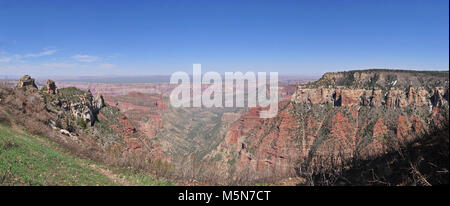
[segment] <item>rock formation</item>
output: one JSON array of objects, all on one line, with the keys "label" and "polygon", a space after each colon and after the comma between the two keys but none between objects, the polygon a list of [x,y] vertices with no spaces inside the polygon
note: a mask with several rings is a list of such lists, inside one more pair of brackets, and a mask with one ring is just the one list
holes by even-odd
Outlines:
[{"label": "rock formation", "polygon": [[370,105],[376,107],[384,105],[388,107],[402,108],[408,106],[439,106],[448,102],[444,97],[446,89],[443,87],[436,87],[427,91],[421,87],[415,88],[411,87],[408,91],[401,89],[392,88],[389,90],[384,92],[380,89],[374,89],[370,90],[362,89],[347,89],[339,87],[335,89],[327,88],[306,88],[302,86],[299,86],[296,92],[290,99],[296,103],[323,104],[330,104],[336,106],[353,106],[355,105],[366,106]]},{"label": "rock formation", "polygon": [[94,101],[95,101],[94,104],[95,107],[94,108],[98,111],[105,106],[105,102],[103,96],[99,93],[98,92],[97,96]]},{"label": "rock formation", "polygon": [[57,89],[56,85],[54,81],[49,79],[49,80],[46,81],[45,93],[46,91],[49,94],[55,94],[57,93]]},{"label": "rock formation", "polygon": [[70,115],[78,119],[81,119],[89,125],[93,126],[97,119],[97,115],[101,109],[105,106],[103,98],[100,94],[94,99],[91,93],[76,89],[77,88],[65,88],[59,89],[57,93],[51,88],[55,88],[51,80],[46,82],[50,85],[46,90],[49,94],[53,94],[52,90],[56,94],[46,98],[47,104],[47,109],[52,112],[58,114],[62,116],[66,115]]},{"label": "rock formation", "polygon": [[23,77],[18,80],[20,81],[16,84],[15,88],[21,88],[27,90],[37,90],[38,88],[35,83],[35,79],[30,77],[29,75],[24,75]]}]

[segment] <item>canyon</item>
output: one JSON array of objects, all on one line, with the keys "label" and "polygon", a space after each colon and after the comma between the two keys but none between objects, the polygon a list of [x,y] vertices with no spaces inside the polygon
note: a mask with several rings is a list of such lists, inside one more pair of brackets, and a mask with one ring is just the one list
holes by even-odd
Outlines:
[{"label": "canyon", "polygon": [[[170,105],[169,99],[170,91],[176,86],[168,83],[107,83],[48,81],[41,88],[41,95],[48,111],[57,115],[48,123],[54,128],[62,131],[72,138],[85,133],[94,139],[104,151],[118,150],[121,154],[138,152],[147,154],[150,159],[177,165],[187,160],[199,163],[212,163],[219,176],[225,179],[245,178],[249,182],[266,182],[290,177],[305,176],[342,167],[355,160],[368,160],[382,156],[420,138],[423,134],[440,127],[448,116],[448,106],[449,88],[448,72],[432,72],[389,70],[357,70],[345,72],[326,73],[319,80],[300,84],[289,84],[280,82],[278,112],[275,118],[259,118],[259,113],[266,108],[175,108]],[[28,75],[18,82],[17,87],[30,87],[39,90]],[[216,182],[221,185],[227,182]]]}]

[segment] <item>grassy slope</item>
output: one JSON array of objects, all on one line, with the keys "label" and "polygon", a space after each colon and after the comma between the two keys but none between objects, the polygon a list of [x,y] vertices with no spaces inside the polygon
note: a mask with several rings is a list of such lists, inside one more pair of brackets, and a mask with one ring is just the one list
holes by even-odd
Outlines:
[{"label": "grassy slope", "polygon": [[[107,167],[72,155],[65,151],[55,143],[45,138],[29,134],[0,124],[0,185],[124,185],[171,185],[168,181],[155,178],[147,174],[126,169]],[[103,172],[112,170],[111,174]]]}]

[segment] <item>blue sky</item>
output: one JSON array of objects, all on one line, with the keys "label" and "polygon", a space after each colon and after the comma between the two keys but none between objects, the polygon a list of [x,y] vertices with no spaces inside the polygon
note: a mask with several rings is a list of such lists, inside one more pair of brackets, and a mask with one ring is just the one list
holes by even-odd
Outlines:
[{"label": "blue sky", "polygon": [[192,63],[201,63],[204,71],[278,71],[282,74],[306,75],[353,69],[382,68],[432,70],[449,70],[449,0],[406,1],[394,0],[326,1],[322,0],[308,1],[268,1],[260,0],[246,1],[220,0],[198,1],[108,1],[82,0],[72,1],[0,0],[0,75],[21,75],[25,73],[37,76],[104,75],[137,75],[170,74],[178,70],[192,72]]}]

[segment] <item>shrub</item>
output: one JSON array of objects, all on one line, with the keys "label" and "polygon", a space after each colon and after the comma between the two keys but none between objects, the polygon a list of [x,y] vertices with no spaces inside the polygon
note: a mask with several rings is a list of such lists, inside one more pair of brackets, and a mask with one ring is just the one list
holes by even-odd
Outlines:
[{"label": "shrub", "polygon": [[0,112],[0,124],[5,126],[10,127],[11,125],[11,120],[2,112]]},{"label": "shrub", "polygon": [[83,129],[83,130],[87,128],[86,120],[85,122],[84,119],[80,118],[77,120],[77,122],[78,126]]},{"label": "shrub", "polygon": [[19,146],[11,139],[7,139],[3,141],[2,141],[0,145],[3,150],[8,150]]}]

